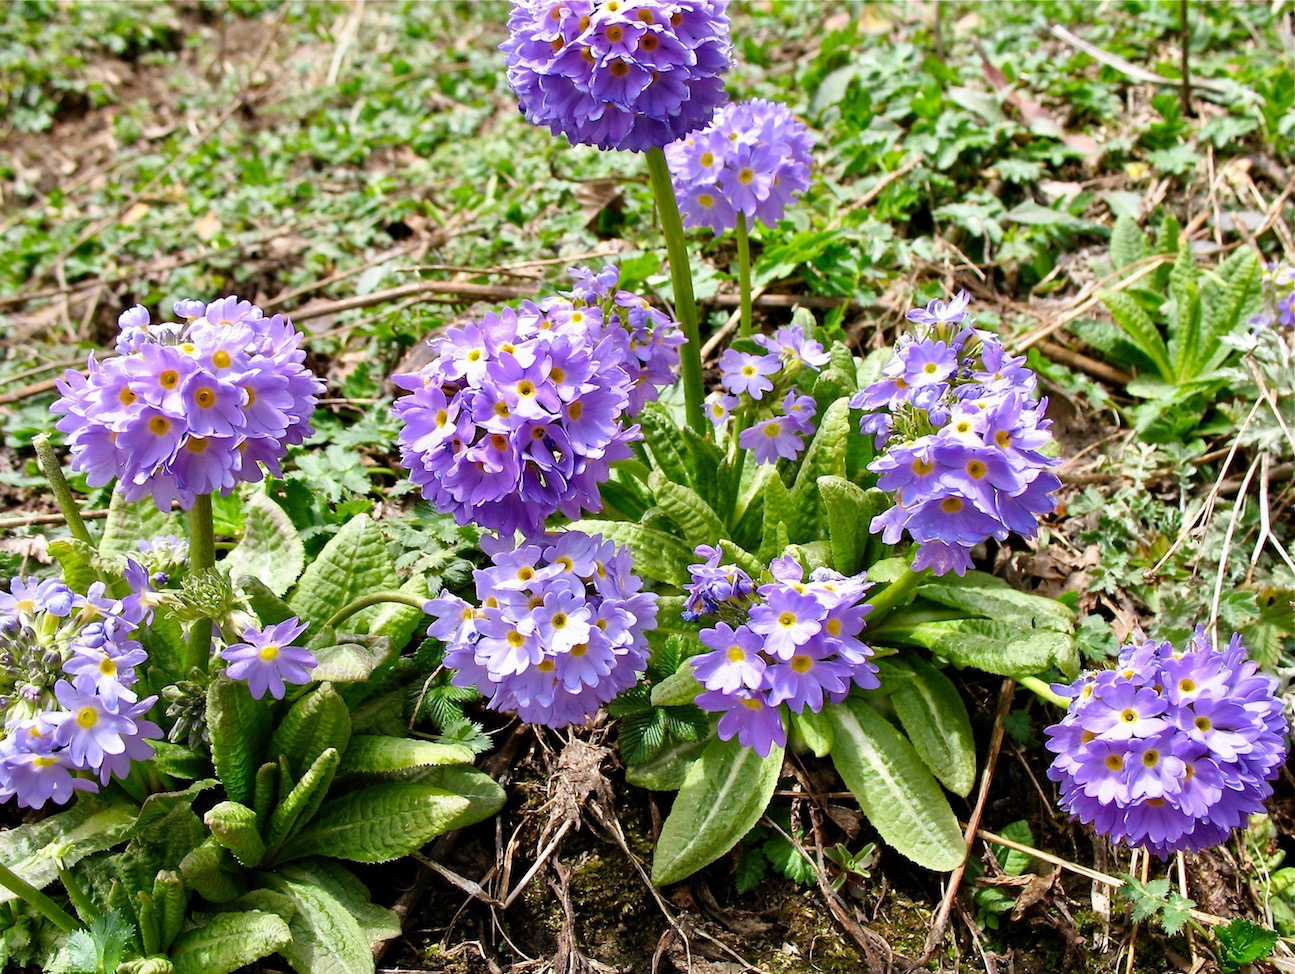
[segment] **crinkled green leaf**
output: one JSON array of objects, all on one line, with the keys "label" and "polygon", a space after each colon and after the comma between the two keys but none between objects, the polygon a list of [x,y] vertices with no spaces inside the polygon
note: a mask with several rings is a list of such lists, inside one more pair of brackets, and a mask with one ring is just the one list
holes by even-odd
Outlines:
[{"label": "crinkled green leaf", "polygon": [[63,581],[75,592],[85,594],[93,583],[100,579],[97,551],[92,544],[69,537],[49,541],[48,550],[59,562]]},{"label": "crinkled green leaf", "polygon": [[1151,249],[1146,234],[1128,214],[1119,216],[1112,231],[1110,242],[1110,255],[1113,268],[1120,270],[1146,257]]},{"label": "crinkled green leaf", "polygon": [[227,851],[212,837],[184,856],[180,864],[180,872],[191,888],[209,902],[215,904],[230,902],[246,892],[246,885],[242,871],[234,864]]},{"label": "crinkled green leaf", "polygon": [[289,926],[278,915],[261,911],[209,914],[205,924],[182,933],[171,946],[170,956],[175,974],[228,974],[287,946],[293,939]]},{"label": "crinkled green leaf", "polygon": [[1073,633],[1075,618],[1074,611],[1055,600],[1018,591],[996,576],[973,570],[962,576],[946,575],[924,582],[918,589],[919,595],[932,601],[991,619],[1025,628],[1042,628],[1064,633]]},{"label": "crinkled green leaf", "polygon": [[[827,476],[846,477],[845,460],[848,442],[854,436],[858,435],[851,424],[849,398],[844,396],[835,400],[822,411],[818,418],[818,428],[806,451],[791,492],[801,518],[812,522],[817,519],[819,509],[818,478]],[[801,537],[794,530],[793,538]]]},{"label": "crinkled green leaf", "polygon": [[364,787],[326,802],[312,822],[283,847],[278,857],[280,862],[318,854],[358,862],[384,862],[408,854],[451,827],[454,820],[471,806],[467,799],[430,785],[395,782]]},{"label": "crinkled green leaf", "polygon": [[151,497],[135,502],[127,502],[121,493],[114,491],[109,504],[109,508],[98,550],[101,556],[131,554],[138,555],[137,542],[167,535],[187,537],[186,523],[179,515],[160,512]]},{"label": "crinkled green leaf", "polygon": [[890,693],[891,701],[907,736],[926,765],[947,789],[961,796],[968,795],[975,780],[976,762],[975,745],[968,713],[960,694],[946,675],[914,653],[904,660],[911,670],[912,678],[897,685]]},{"label": "crinkled green leaf", "polygon": [[1078,669],[1078,652],[1073,639],[1064,633],[1042,629],[1029,629],[988,619],[957,619],[905,625],[897,617],[891,617],[875,635],[878,641],[921,646],[948,660],[960,668],[971,667],[995,674],[1014,678],[1035,675],[1054,667],[1069,675]]},{"label": "crinkled green leaf", "polygon": [[230,851],[244,866],[255,867],[261,862],[265,852],[265,844],[258,830],[256,815],[252,808],[232,801],[224,801],[211,808],[204,817],[204,822],[218,842]]},{"label": "crinkled green leaf", "polygon": [[691,487],[693,482],[691,467],[679,425],[671,419],[664,407],[657,403],[649,403],[635,418],[642,429],[643,443],[651,456],[653,468],[674,483]]},{"label": "crinkled green leaf", "polygon": [[783,748],[773,745],[767,757],[762,757],[752,748],[742,746],[735,737],[727,742],[713,738],[687,773],[670,814],[663,825],[653,860],[652,883],[661,886],[680,881],[730,851],[760,818],[775,790],[783,762]]},{"label": "crinkled green leaf", "polygon": [[283,796],[269,817],[265,835],[269,859],[273,860],[282,844],[313,818],[325,799],[340,762],[338,750],[330,747],[321,753],[287,794]]},{"label": "crinkled green leaf", "polygon": [[313,679],[341,684],[348,683],[359,683],[369,679],[380,668],[392,660],[398,648],[390,637],[358,634],[347,634],[336,637],[338,641],[320,646],[312,646],[312,651],[318,660],[317,665],[311,673]]},{"label": "crinkled green leaf", "polygon": [[625,522],[580,519],[571,528],[590,535],[599,534],[608,539],[629,546],[632,550],[636,574],[680,588],[691,578],[688,567],[696,559],[687,544],[663,530]]},{"label": "crinkled green leaf", "polygon": [[[262,628],[283,622],[294,615],[293,610],[275,594],[260,579],[253,576],[243,575],[234,578],[234,583],[247,597],[252,610],[257,616]],[[307,630],[307,636],[311,635],[320,627],[316,625]],[[310,622],[302,618],[301,622]]]},{"label": "crinkled green leaf", "polygon": [[691,663],[686,661],[675,672],[653,687],[651,693],[651,702],[654,707],[674,706],[694,703],[695,697],[705,689],[693,674]]},{"label": "crinkled green leaf", "polygon": [[688,468],[691,478],[691,485],[698,495],[714,509],[718,510],[720,505],[720,470],[725,458],[719,447],[711,437],[704,436],[688,426],[683,426],[680,431],[683,439],[683,443],[688,455]]},{"label": "crinkled green leaf", "polygon": [[264,759],[265,748],[270,736],[271,716],[269,701],[253,699],[246,683],[221,674],[210,682],[207,695],[207,715],[213,764],[229,798],[233,801],[250,805],[253,799],[255,774]]},{"label": "crinkled green leaf", "polygon": [[762,491],[763,503],[763,524],[758,555],[763,562],[767,563],[781,552],[789,539],[791,527],[797,524],[799,519],[794,509],[790,492],[775,471],[773,476],[769,477]]},{"label": "crinkled green leaf", "polygon": [[799,714],[791,714],[791,728],[796,735],[818,758],[826,757],[831,751],[834,739],[833,726],[822,711],[814,712],[807,708]]},{"label": "crinkled green leaf", "polygon": [[1151,318],[1132,295],[1122,291],[1105,291],[1100,293],[1100,298],[1129,338],[1154,365],[1160,378],[1169,382],[1175,381],[1175,373],[1169,358],[1169,352],[1159,331]]},{"label": "crinkled green leaf", "polygon": [[357,922],[363,935],[370,943],[391,939],[402,934],[400,918],[394,911],[372,902],[369,889],[348,869],[339,863],[326,859],[317,859],[291,864],[280,868],[277,872],[290,882],[312,884],[328,893],[345,906]]},{"label": "crinkled green leaf", "polygon": [[302,573],[304,565],[304,547],[298,532],[283,509],[265,494],[256,493],[246,501],[244,533],[239,542],[221,561],[220,566],[232,579],[244,575],[256,577],[276,596],[283,596]]},{"label": "crinkled green leaf", "polygon": [[445,827],[446,832],[464,828],[489,818],[497,813],[505,804],[507,797],[505,790],[490,776],[472,766],[453,764],[427,767],[414,772],[410,780],[417,783],[431,785],[467,800],[468,807],[449,819]]},{"label": "crinkled green leaf", "polygon": [[[376,591],[395,589],[400,585],[381,532],[369,514],[359,514],[346,523],[306,568],[287,603],[299,617],[316,625],[323,625],[340,609],[360,596]],[[358,632],[366,632],[368,625],[381,609],[371,606],[351,616],[346,624]]]},{"label": "crinkled green leaf", "polygon": [[869,525],[886,497],[878,492],[868,492],[842,477],[819,477],[818,486],[827,518],[828,538],[831,545],[834,568],[845,575],[854,575],[864,568],[863,559],[869,539]]},{"label": "crinkled green leaf", "polygon": [[832,761],[849,790],[855,795],[863,812],[888,844],[917,863],[933,870],[946,871],[956,868],[965,859],[966,849],[957,821],[942,790],[913,747],[891,724],[862,699],[848,698],[843,704],[826,708],[834,729]]},{"label": "crinkled green leaf", "polygon": [[[57,878],[57,866],[71,867],[88,855],[109,849],[126,839],[139,807],[124,799],[81,794],[70,809],[49,816],[37,822],[25,824],[0,832],[0,860],[27,882],[40,890]],[[15,894],[0,885],[0,904],[15,900]]]},{"label": "crinkled green leaf", "polygon": [[299,776],[327,749],[334,749],[341,755],[345,755],[351,736],[351,717],[349,709],[330,683],[323,682],[297,700],[270,737],[266,760],[276,761],[281,757],[288,759],[290,772]]},{"label": "crinkled green leaf", "polygon": [[707,744],[706,739],[668,742],[655,756],[641,763],[627,763],[625,769],[626,780],[629,784],[649,790],[664,791],[676,791],[681,788],[691,767],[699,759]]},{"label": "crinkled green leaf", "polygon": [[349,905],[341,901],[310,873],[291,873],[286,868],[264,875],[265,885],[290,897],[296,909],[290,922],[291,940],[279,952],[299,974],[373,974],[375,967],[369,939]]},{"label": "crinkled green leaf", "polygon": [[423,766],[450,764],[470,764],[474,758],[473,752],[464,746],[441,744],[424,740],[374,735],[359,735],[351,738],[341,769],[345,772],[395,772]]},{"label": "crinkled green leaf", "polygon": [[712,508],[692,488],[670,481],[660,470],[653,470],[649,482],[656,502],[676,526],[686,543],[693,548],[699,545],[713,545],[727,533],[724,524]]}]

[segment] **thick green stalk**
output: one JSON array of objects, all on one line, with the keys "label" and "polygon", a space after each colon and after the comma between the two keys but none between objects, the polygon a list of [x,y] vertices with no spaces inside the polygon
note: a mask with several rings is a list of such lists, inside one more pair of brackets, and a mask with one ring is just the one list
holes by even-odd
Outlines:
[{"label": "thick green stalk", "polygon": [[46,894],[25,881],[4,864],[0,862],[0,883],[39,912],[60,929],[69,934],[81,929],[81,925]]},{"label": "thick green stalk", "polygon": [[739,211],[737,215],[736,237],[739,271],[740,301],[740,336],[746,338],[751,336],[753,328],[750,249],[746,213]]},{"label": "thick green stalk", "polygon": [[[215,567],[214,531],[211,498],[209,494],[198,495],[189,513],[190,537],[190,571],[196,575]],[[188,652],[183,671],[186,675],[195,667],[205,673],[209,667],[213,626],[211,618],[201,618],[191,624]]]},{"label": "thick green stalk", "polygon": [[867,618],[868,628],[873,629],[878,627],[888,614],[900,605],[906,602],[915,590],[928,576],[928,571],[914,572],[911,567],[907,567],[901,576],[875,596],[869,599],[872,609]]},{"label": "thick green stalk", "polygon": [[700,352],[699,318],[694,296],[688,250],[677,202],[664,153],[660,147],[652,147],[646,154],[649,176],[666,244],[674,293],[674,303],[686,340],[680,351],[687,423],[701,435],[708,435],[708,426],[703,410],[704,390]]},{"label": "thick green stalk", "polygon": [[1017,678],[1017,682],[1023,687],[1030,690],[1043,700],[1059,707],[1064,710],[1068,709],[1072,701],[1053,692],[1048,684],[1036,677],[1025,676]]},{"label": "thick green stalk", "polygon": [[326,623],[326,627],[335,626],[357,612],[374,605],[385,603],[398,603],[422,610],[428,600],[407,592],[397,591],[378,591],[360,597],[345,605],[334,614]]},{"label": "thick green stalk", "polygon": [[73,537],[88,544],[93,544],[92,540],[64,474],[58,458],[47,435],[41,434],[34,437],[33,442],[40,465],[51,487],[57,504]]}]

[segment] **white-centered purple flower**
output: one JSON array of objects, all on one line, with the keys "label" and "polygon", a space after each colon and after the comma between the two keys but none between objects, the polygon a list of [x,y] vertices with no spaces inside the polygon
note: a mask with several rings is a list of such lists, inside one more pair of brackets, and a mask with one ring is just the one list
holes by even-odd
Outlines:
[{"label": "white-centered purple flower", "polygon": [[729,66],[729,21],[726,14],[727,0],[514,0],[507,40],[500,46],[507,56],[507,77],[527,120],[568,138],[571,143],[594,145],[604,149],[643,151],[666,144],[707,123],[726,98],[720,76]]},{"label": "white-centered purple flower", "polygon": [[630,551],[598,536],[569,532],[542,536],[513,549],[495,541],[491,566],[475,573],[477,602],[473,604],[451,594],[429,601],[426,611],[436,619],[427,634],[446,643],[445,665],[455,669],[454,685],[474,688],[489,698],[492,709],[516,713],[525,721],[556,728],[585,722],[619,693],[633,686],[647,666],[648,646],[644,632],[656,627],[657,596],[641,591],[641,581],[633,575]]},{"label": "white-centered purple flower", "polygon": [[151,496],[160,510],[170,510],[173,500],[188,510],[199,495],[230,492],[239,483],[263,480],[262,464],[278,477],[280,461],[289,446],[303,442],[313,431],[309,423],[322,385],[303,363],[302,336],[280,315],[266,318],[259,308],[231,296],[206,305],[190,300],[177,302],[176,313],[187,322],[150,324],[147,312],[137,305],[119,317],[118,356],[99,362],[90,358],[87,375],[70,369],[59,382],[61,398],[50,408],[62,417],[56,425],[67,434],[73,469],[84,472],[91,486],[104,486],[117,479],[117,489],[131,501]]},{"label": "white-centered purple flower", "polygon": [[226,673],[230,678],[246,682],[253,698],[260,699],[268,692],[276,699],[282,699],[286,691],[286,683],[305,684],[311,680],[311,672],[319,661],[309,650],[293,644],[308,627],[295,616],[261,630],[255,627],[248,627],[242,634],[242,642],[227,646],[220,655],[227,662]]},{"label": "white-centered purple flower", "polygon": [[1284,738],[1288,730],[1273,678],[1259,672],[1237,635],[1223,651],[1218,651],[1200,626],[1180,652],[1169,643],[1150,641],[1123,647],[1116,669],[1083,675],[1068,687],[1054,687],[1072,701],[1064,720],[1047,728],[1047,746],[1055,755],[1048,776],[1059,784],[1061,808],[1119,843],[1146,848],[1162,858],[1182,849],[1197,851],[1225,840],[1234,828],[1244,827],[1250,815],[1260,812],[1285,759]]}]

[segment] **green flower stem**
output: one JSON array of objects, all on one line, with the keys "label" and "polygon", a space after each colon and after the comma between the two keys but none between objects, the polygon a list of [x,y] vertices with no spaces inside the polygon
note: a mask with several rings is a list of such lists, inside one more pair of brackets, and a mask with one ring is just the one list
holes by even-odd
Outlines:
[{"label": "green flower stem", "polygon": [[84,924],[90,924],[99,911],[89,897],[80,883],[68,868],[58,864],[57,873],[78,915]]},{"label": "green flower stem", "polygon": [[674,304],[687,342],[680,351],[687,423],[699,434],[706,435],[708,430],[703,408],[704,390],[700,352],[699,318],[694,296],[688,250],[677,202],[664,153],[661,147],[652,147],[646,154],[649,175],[666,243],[674,294]]},{"label": "green flower stem", "polygon": [[1050,686],[1037,677],[1026,676],[1017,678],[1017,682],[1034,693],[1041,699],[1057,706],[1064,710],[1070,709],[1071,700],[1061,696],[1052,691]]},{"label": "green flower stem", "polygon": [[868,629],[875,630],[890,612],[906,602],[919,585],[929,577],[928,571],[914,572],[911,567],[906,567],[902,575],[869,601],[873,607],[867,618]]},{"label": "green flower stem", "polygon": [[[198,495],[189,513],[190,537],[190,570],[195,575],[215,568],[214,530],[211,498],[209,494]],[[213,621],[208,618],[200,618],[191,624],[188,652],[182,672],[188,673],[195,667],[205,673],[209,665],[213,630]]]},{"label": "green flower stem", "polygon": [[402,604],[422,610],[428,600],[403,591],[378,591],[358,598],[347,604],[337,611],[326,623],[325,627],[333,627],[358,612],[373,605],[388,603]]},{"label": "green flower stem", "polygon": [[49,439],[44,433],[34,437],[33,442],[40,465],[51,487],[57,504],[73,537],[88,544],[93,544],[90,534],[83,520],[69,485],[63,473],[61,465]]},{"label": "green flower stem", "polygon": [[46,894],[25,881],[4,864],[0,862],[0,884],[30,905],[61,930],[69,934],[81,929],[81,925]]},{"label": "green flower stem", "polygon": [[751,336],[753,328],[750,249],[749,244],[747,221],[745,212],[739,211],[737,215],[736,238],[739,272],[740,300],[740,336],[746,338]]}]

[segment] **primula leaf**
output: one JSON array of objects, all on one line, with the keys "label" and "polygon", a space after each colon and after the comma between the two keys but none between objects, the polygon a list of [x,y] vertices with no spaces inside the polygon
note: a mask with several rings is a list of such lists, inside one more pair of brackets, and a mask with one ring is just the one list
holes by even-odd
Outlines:
[{"label": "primula leaf", "polygon": [[1175,378],[1174,369],[1170,362],[1168,350],[1154,322],[1133,296],[1123,291],[1104,291],[1099,295],[1115,320],[1138,348],[1154,365],[1160,378],[1168,382],[1173,382]]},{"label": "primula leaf", "polygon": [[932,601],[991,619],[1028,629],[1041,628],[1070,634],[1074,629],[1075,612],[1055,600],[1018,591],[996,576],[973,570],[960,577],[956,575],[941,576],[925,582],[918,589],[919,595]]},{"label": "primula leaf", "polygon": [[903,625],[895,614],[874,634],[877,641],[896,642],[925,647],[961,668],[972,667],[994,674],[1016,678],[1038,674],[1054,666],[1067,674],[1078,670],[1078,656],[1074,641],[1068,635],[1050,630],[1028,629],[988,619],[959,619]]},{"label": "primula leaf", "polygon": [[763,525],[758,555],[761,561],[766,563],[782,551],[790,534],[791,526],[798,521],[789,491],[776,471],[769,477],[762,491],[763,503]]},{"label": "primula leaf", "polygon": [[827,517],[828,537],[831,544],[833,564],[837,571],[846,575],[854,575],[864,568],[863,559],[869,537],[869,526],[872,519],[886,502],[885,495],[877,491],[867,492],[842,477],[819,477],[818,487]]},{"label": "primula leaf", "polygon": [[[234,578],[234,585],[245,594],[252,609],[263,628],[283,622],[293,616],[293,610],[267,587],[259,578],[245,575]],[[307,635],[313,634],[311,630],[307,630]]]},{"label": "primula leaf", "polygon": [[688,467],[692,480],[692,485],[697,494],[713,509],[720,510],[720,481],[719,472],[725,456],[713,439],[702,435],[690,427],[686,426],[681,429],[684,445],[687,451],[689,460]]},{"label": "primula leaf", "polygon": [[665,409],[659,403],[649,403],[636,417],[643,434],[643,442],[650,454],[654,469],[674,483],[691,487],[693,483],[692,470],[687,458],[687,451],[678,424],[671,419]]},{"label": "primula leaf", "polygon": [[1213,274],[1207,277],[1201,287],[1201,337],[1203,348],[1198,356],[1199,364],[1196,374],[1206,378],[1218,368],[1231,352],[1231,348],[1222,341],[1223,337],[1242,327],[1250,316],[1258,311],[1262,301],[1263,266],[1251,248],[1240,248],[1219,266]]},{"label": "primula leaf", "polygon": [[1118,270],[1137,262],[1148,255],[1150,247],[1146,233],[1139,227],[1134,219],[1127,215],[1121,215],[1117,220],[1110,239],[1110,254],[1113,267]]},{"label": "primula leaf", "polygon": [[297,831],[300,826],[310,822],[322,804],[339,765],[338,750],[329,747],[320,754],[289,792],[283,796],[269,817],[265,835],[270,859],[276,855],[279,847]]},{"label": "primula leaf", "polygon": [[[841,397],[832,402],[818,416],[818,429],[809,445],[791,490],[793,502],[799,519],[798,527],[812,529],[818,520],[819,505],[818,478],[827,476],[846,477],[845,459],[848,442],[855,433],[851,423],[848,397]],[[808,537],[799,531],[791,531],[793,539]]]},{"label": "primula leaf", "polygon": [[217,904],[229,902],[246,892],[246,884],[241,870],[237,869],[226,850],[213,838],[209,838],[184,857],[180,864],[180,872],[191,888],[209,902]]},{"label": "primula leaf", "polygon": [[1214,933],[1219,949],[1218,959],[1221,969],[1226,972],[1236,971],[1245,965],[1254,963],[1270,956],[1277,944],[1278,934],[1274,931],[1258,925],[1243,917],[1237,917],[1228,923],[1214,927]]},{"label": "primula leaf", "polygon": [[291,940],[279,951],[299,974],[372,974],[375,966],[369,939],[349,903],[344,902],[321,884],[312,872],[281,869],[263,877],[265,885],[291,898],[296,909],[290,922]]},{"label": "primula leaf", "polygon": [[290,770],[297,775],[303,774],[326,749],[335,749],[341,756],[346,753],[351,736],[351,716],[348,708],[330,683],[323,682],[297,700],[270,737],[266,760],[277,761],[281,756],[287,758]]},{"label": "primula leaf", "polygon": [[93,583],[100,579],[97,552],[93,545],[70,537],[51,540],[48,544],[49,553],[59,561],[63,581],[75,592],[85,594]]},{"label": "primula leaf", "polygon": [[625,775],[627,783],[646,790],[665,791],[676,791],[681,788],[691,767],[700,757],[706,746],[704,739],[687,741],[667,742],[666,746],[648,760],[638,763],[626,762]]},{"label": "primula leaf", "polygon": [[696,678],[690,662],[686,662],[670,676],[653,687],[651,693],[651,704],[655,707],[675,706],[693,703],[697,695],[705,689]]},{"label": "primula leaf", "polygon": [[312,650],[318,661],[317,665],[311,674],[313,679],[330,681],[341,684],[360,683],[367,680],[396,655],[397,647],[389,636],[347,634],[343,636],[335,636],[336,642],[328,641],[326,645],[312,646]]},{"label": "primula leaf", "polygon": [[138,556],[137,542],[171,534],[183,538],[187,536],[183,519],[177,515],[161,512],[150,497],[137,502],[127,502],[122,494],[114,491],[109,504],[109,511],[98,548],[100,555],[105,556],[129,554]]},{"label": "primula leaf", "polygon": [[[109,849],[125,839],[138,807],[129,801],[82,794],[69,810],[51,815],[38,822],[20,825],[0,833],[0,861],[37,889],[43,888],[56,878],[58,866],[69,867],[88,855]],[[0,886],[0,905],[16,899],[16,895],[6,888]]]},{"label": "primula leaf", "polygon": [[962,863],[967,851],[956,819],[941,789],[910,743],[865,701],[852,697],[840,705],[826,708],[834,727],[833,763],[849,790],[855,795],[863,812],[888,844],[922,866],[939,871],[950,871]]},{"label": "primula leaf", "polygon": [[255,773],[261,764],[270,733],[271,715],[268,700],[253,700],[246,682],[233,680],[222,674],[210,682],[207,695],[207,714],[213,765],[231,801],[250,805],[253,799]]},{"label": "primula leaf", "polygon": [[826,757],[831,751],[834,739],[833,726],[822,711],[814,712],[807,708],[799,714],[793,714],[791,718],[792,729],[817,757]]},{"label": "primula leaf", "polygon": [[322,855],[359,862],[384,862],[407,854],[451,828],[456,818],[469,809],[469,800],[434,786],[398,782],[379,784],[359,789],[325,803],[309,826],[285,844],[278,857],[279,861]]},{"label": "primula leaf", "polygon": [[[288,603],[299,618],[321,627],[341,608],[360,596],[376,591],[397,588],[399,584],[382,533],[369,515],[360,513],[348,521],[306,569]],[[361,633],[381,609],[371,606],[350,617],[346,624]]]},{"label": "primula leaf", "polygon": [[926,765],[946,788],[962,797],[968,795],[975,780],[976,758],[970,719],[961,696],[951,681],[939,670],[913,653],[905,660],[911,669],[913,678],[899,684],[890,693],[891,701],[907,736]]},{"label": "primula leaf", "polygon": [[608,539],[631,547],[636,573],[679,588],[688,583],[690,576],[688,565],[695,561],[692,549],[685,543],[665,531],[626,522],[604,521],[593,519],[581,519],[571,527],[589,535],[599,534]]},{"label": "primula leaf", "polygon": [[254,867],[260,864],[265,852],[265,844],[258,830],[256,814],[250,807],[231,801],[218,803],[204,815],[204,822],[218,842],[229,850],[245,866]]},{"label": "primula leaf", "polygon": [[656,502],[676,526],[684,541],[693,548],[703,544],[713,545],[727,533],[723,523],[713,509],[692,489],[669,480],[660,470],[651,472],[650,485]]},{"label": "primula leaf", "polygon": [[652,867],[652,883],[661,886],[680,881],[725,854],[737,844],[763,814],[775,789],[782,765],[783,749],[775,744],[764,759],[752,748],[742,746],[735,737],[727,742],[714,737],[685,777],[670,814],[663,825]]},{"label": "primula leaf", "polygon": [[276,596],[283,596],[298,578],[304,566],[304,547],[296,528],[281,507],[266,495],[257,492],[246,501],[246,516],[243,537],[221,562],[221,568],[232,578],[244,575],[256,577]]},{"label": "primula leaf", "polygon": [[466,809],[450,818],[445,826],[446,832],[464,828],[485,820],[496,814],[505,804],[507,796],[503,788],[487,774],[471,766],[454,764],[423,768],[410,777],[411,782],[430,785],[463,798],[469,803]]},{"label": "primula leaf", "polygon": [[274,913],[253,911],[211,914],[204,925],[184,932],[173,942],[169,954],[175,974],[227,974],[283,948],[292,941],[292,934],[287,923]]},{"label": "primula leaf", "polygon": [[475,756],[469,748],[422,740],[374,735],[359,735],[351,738],[341,769],[344,772],[392,772],[427,766],[450,764],[470,764]]}]

